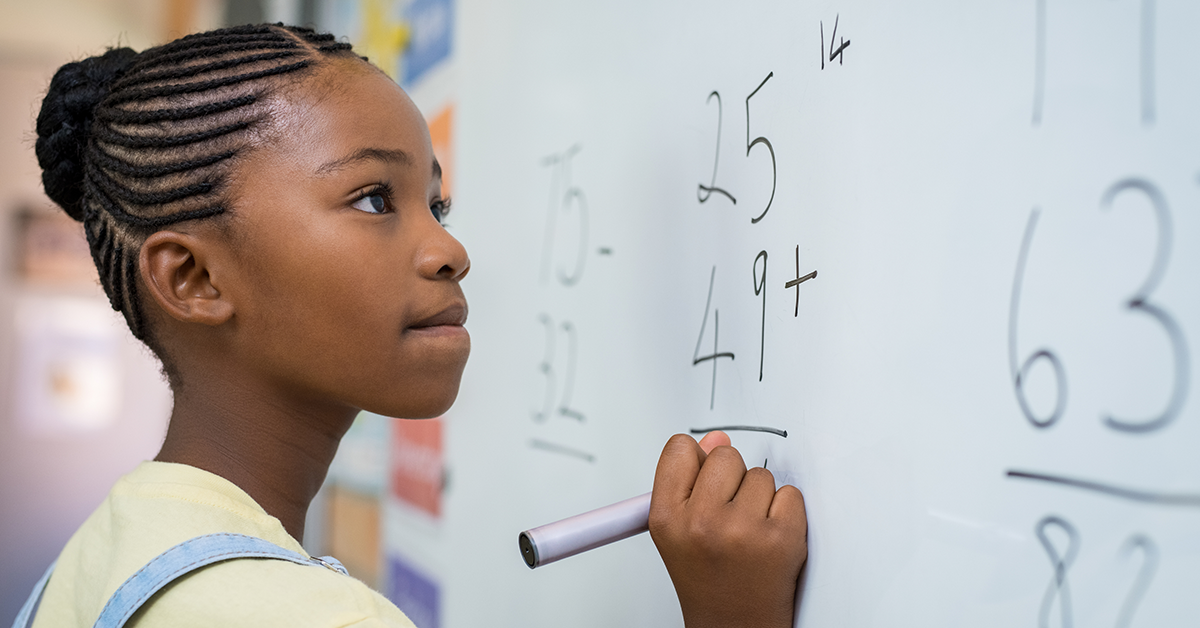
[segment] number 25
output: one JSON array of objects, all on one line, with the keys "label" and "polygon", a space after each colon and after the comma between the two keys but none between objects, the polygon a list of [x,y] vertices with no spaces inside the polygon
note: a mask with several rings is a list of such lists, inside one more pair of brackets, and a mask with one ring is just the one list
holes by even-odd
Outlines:
[{"label": "number 25", "polygon": [[[777,183],[777,168],[775,155],[772,144],[766,137],[760,136],[750,140],[750,99],[774,76],[772,71],[746,98],[746,154],[748,158],[753,146],[761,144],[765,145],[770,154],[772,163],[772,189],[770,198],[766,206],[758,216],[751,219],[752,224],[756,224],[764,218],[772,205]],[[719,91],[712,91],[707,99],[709,103],[715,95],[718,107],[717,149],[715,153],[712,179],[710,185],[698,184],[698,199],[700,203],[708,202],[714,192],[723,195],[736,205],[736,198],[726,190],[717,186],[716,180],[719,162],[720,140],[723,112]]]}]

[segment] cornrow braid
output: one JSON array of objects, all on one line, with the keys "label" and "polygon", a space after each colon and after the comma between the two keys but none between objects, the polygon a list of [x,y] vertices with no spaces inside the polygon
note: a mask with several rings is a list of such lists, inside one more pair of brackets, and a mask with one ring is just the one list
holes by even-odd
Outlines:
[{"label": "cornrow braid", "polygon": [[271,76],[288,73],[307,67],[311,62],[307,60],[285,65],[280,65],[231,76],[224,76],[206,81],[198,81],[164,84],[138,90],[119,91],[102,104],[112,107],[127,102],[151,100],[157,98],[207,92],[221,88]]},{"label": "cornrow braid", "polygon": [[[238,43],[221,43],[207,44],[196,49],[187,49],[161,55],[148,59],[141,60],[130,69],[138,71],[161,67],[184,60],[194,59],[198,53],[208,56],[216,56],[230,53],[257,50],[279,50],[300,49],[300,44],[294,41],[284,41],[264,40],[260,37],[258,41],[245,41]],[[141,54],[146,54],[150,51]]]},{"label": "cornrow braid", "polygon": [[231,167],[269,120],[264,102],[283,84],[284,77],[301,77],[328,57],[348,54],[352,46],[313,29],[263,23],[194,34],[140,53],[124,48],[63,66],[53,78],[38,117],[36,149],[47,194],[82,224],[102,285],[114,309],[122,312],[133,333],[159,355],[170,377],[172,369],[149,331],[138,293],[138,258],[143,241],[153,232],[179,222],[217,217],[230,211],[227,195]]},{"label": "cornrow braid", "polygon": [[156,72],[146,72],[140,75],[131,77],[127,76],[123,81],[122,88],[165,80],[191,77],[201,73],[212,72],[219,70],[265,61],[297,56],[302,53],[297,50],[289,50],[285,49],[272,52],[257,53],[239,57],[227,58],[208,63],[168,69]]},{"label": "cornrow braid", "polygon": [[160,109],[141,111],[133,111],[114,109],[104,111],[98,117],[106,121],[127,124],[141,124],[171,120],[178,121],[220,113],[248,105],[256,101],[256,97],[251,95],[218,102],[212,102],[197,106],[172,109]]}]

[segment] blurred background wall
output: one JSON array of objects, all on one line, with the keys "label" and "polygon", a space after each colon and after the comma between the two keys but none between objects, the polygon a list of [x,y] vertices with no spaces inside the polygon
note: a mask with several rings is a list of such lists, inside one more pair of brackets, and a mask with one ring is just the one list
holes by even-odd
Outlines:
[{"label": "blurred background wall", "polygon": [[111,310],[97,282],[79,224],[69,219],[44,196],[33,148],[35,118],[51,75],[64,63],[102,52],[108,46],[129,46],[139,50],[186,34],[230,24],[272,21],[316,25],[319,3],[309,0],[0,0],[0,463],[0,595],[0,625],[9,625],[34,583],[71,534],[104,497],[115,480],[158,452],[172,401],[155,362],[128,332],[122,320]]}]

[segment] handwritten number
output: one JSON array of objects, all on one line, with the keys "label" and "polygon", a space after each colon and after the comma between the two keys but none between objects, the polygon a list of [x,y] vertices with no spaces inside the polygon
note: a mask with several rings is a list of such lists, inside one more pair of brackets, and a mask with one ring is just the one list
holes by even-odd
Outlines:
[{"label": "handwritten number", "polygon": [[556,391],[555,373],[553,365],[555,354],[555,328],[552,320],[547,314],[540,314],[539,321],[545,328],[545,338],[543,360],[539,363],[538,370],[545,376],[545,385],[544,402],[541,410],[532,412],[532,416],[535,421],[544,421],[549,417]]},{"label": "handwritten number", "polygon": [[768,75],[750,95],[746,97],[746,136],[747,140],[746,149],[746,154],[748,157],[754,145],[762,144],[766,146],[770,153],[772,164],[772,190],[770,198],[766,206],[758,217],[750,219],[752,224],[756,224],[765,217],[771,206],[776,191],[777,175],[776,159],[772,144],[767,138],[761,136],[756,138],[752,142],[750,139],[750,99],[774,76],[772,71]]},{"label": "handwritten number", "polygon": [[1122,605],[1115,628],[1128,628],[1135,612],[1151,582],[1156,571],[1159,557],[1157,546],[1146,535],[1136,534],[1126,542],[1123,549],[1126,553],[1131,554],[1135,550],[1140,550],[1142,555],[1142,562],[1135,580]]},{"label": "handwritten number", "polygon": [[[1050,628],[1049,618],[1056,598],[1058,599],[1061,618],[1061,628],[1070,628],[1072,624],[1069,584],[1067,578],[1067,573],[1078,552],[1079,540],[1076,530],[1070,523],[1059,517],[1051,515],[1043,518],[1035,527],[1035,531],[1049,558],[1054,572],[1042,602],[1039,619],[1041,628]],[[1047,535],[1046,530],[1052,526],[1057,527],[1066,533],[1068,541],[1066,551],[1061,554]]]},{"label": "handwritten number", "polygon": [[[837,30],[840,14],[835,17],[835,22],[832,34],[830,40],[830,52],[828,60],[831,64],[836,58],[841,66],[844,60],[843,53],[845,49],[849,46],[851,42],[843,38],[835,51],[834,47],[837,42]],[[820,23],[821,41],[821,69],[825,69],[825,54],[823,30],[823,22]]]},{"label": "handwritten number", "polygon": [[1158,242],[1155,258],[1150,272],[1140,289],[1127,301],[1127,308],[1143,313],[1157,320],[1169,338],[1173,349],[1175,370],[1174,386],[1166,408],[1161,414],[1143,421],[1134,421],[1116,418],[1110,415],[1104,416],[1104,423],[1112,429],[1129,432],[1146,432],[1161,429],[1177,417],[1181,411],[1186,397],[1189,368],[1187,344],[1180,327],[1166,311],[1149,302],[1150,297],[1165,273],[1171,246],[1171,221],[1165,198],[1155,185],[1144,180],[1132,178],[1117,182],[1103,194],[1101,204],[1103,209],[1109,209],[1116,197],[1127,190],[1141,193],[1149,199],[1157,218]]},{"label": "handwritten number", "polygon": [[[761,293],[762,299],[762,317],[760,329],[760,366],[759,381],[761,382],[763,378],[763,366],[765,343],[765,322],[767,267],[768,256],[767,251],[763,250],[756,256],[753,266],[754,282],[754,288],[756,296]],[[761,258],[762,262],[762,274],[760,279],[758,273],[758,263]]]},{"label": "handwritten number", "polygon": [[[1017,321],[1021,289],[1027,258],[1040,211],[1036,208],[1032,211],[1028,221],[1022,243],[1015,276],[1010,304],[1009,331],[1009,351],[1010,371],[1018,403],[1024,415],[1035,427],[1042,428],[1050,427],[1061,418],[1065,410],[1067,389],[1065,371],[1060,360],[1050,349],[1042,348],[1036,351],[1018,366],[1017,351]],[[1031,368],[1039,360],[1047,360],[1054,369],[1057,384],[1056,402],[1054,410],[1048,417],[1038,417],[1029,406],[1025,393],[1024,386]]]},{"label": "handwritten number", "polygon": [[1141,112],[1143,125],[1152,125],[1155,121],[1156,114],[1155,91],[1155,17],[1155,0],[1142,0],[1140,50],[1140,76],[1141,98]]},{"label": "handwritten number", "polygon": [[719,310],[713,312],[714,323],[713,336],[713,353],[701,356],[700,349],[704,339],[704,334],[711,305],[712,294],[715,281],[716,266],[714,266],[711,274],[704,316],[693,357],[693,367],[710,360],[713,364],[712,371],[712,386],[710,396],[710,411],[715,406],[715,389],[717,369],[717,359],[726,358],[733,360],[735,356],[732,352],[719,352]]},{"label": "handwritten number", "polygon": [[[1039,614],[1039,627],[1049,628],[1054,602],[1058,600],[1061,628],[1071,628],[1073,621],[1068,573],[1079,552],[1080,536],[1073,525],[1061,517],[1050,515],[1040,520],[1035,527],[1035,532],[1051,563],[1053,575],[1043,598]],[[1115,624],[1115,628],[1128,628],[1139,605],[1156,573],[1160,555],[1156,544],[1145,534],[1133,534],[1122,546],[1122,553],[1129,557],[1137,550],[1141,555],[1141,563],[1136,576],[1122,604]],[[1067,547],[1061,553],[1046,531],[1052,527],[1057,528],[1066,535]]]},{"label": "handwritten number", "polygon": [[[1142,124],[1148,126],[1154,124],[1156,116],[1155,57],[1155,0],[1141,0],[1139,59],[1139,78],[1141,118]],[[1035,79],[1032,122],[1033,126],[1040,126],[1043,114],[1045,96],[1047,0],[1035,0]]]},{"label": "handwritten number", "polygon": [[581,421],[585,420],[585,414],[571,407],[577,360],[577,334],[574,325],[568,321],[564,321],[560,326],[556,327],[552,318],[546,314],[540,314],[539,319],[545,330],[544,357],[537,368],[545,377],[545,386],[544,401],[541,409],[533,412],[532,417],[535,421],[542,422],[548,419],[554,410],[554,401],[558,394],[555,364],[556,352],[556,338],[560,333],[567,337],[567,363],[561,399],[557,409],[559,415]]},{"label": "handwritten number", "polygon": [[568,274],[561,265],[557,269],[557,279],[563,285],[569,287],[575,285],[581,280],[586,259],[588,240],[588,209],[585,195],[579,187],[572,185],[570,171],[570,161],[582,148],[578,145],[573,145],[564,152],[555,154],[543,159],[542,165],[553,168],[549,203],[544,238],[541,272],[541,280],[544,284],[549,278],[550,270],[554,260],[558,214],[569,212],[575,205],[579,220],[579,241],[574,268]]},{"label": "handwritten number", "polygon": [[1047,0],[1036,0],[1035,9],[1035,74],[1034,97],[1032,119],[1033,126],[1040,126],[1042,117],[1045,87],[1046,41],[1046,6]]},{"label": "handwritten number", "polygon": [[[772,71],[746,98],[746,154],[748,158],[753,147],[760,144],[765,145],[769,152],[772,164],[772,189],[770,197],[766,206],[758,216],[751,219],[751,224],[756,224],[764,218],[773,203],[777,185],[777,165],[773,146],[767,138],[760,136],[750,140],[750,99],[774,76]],[[718,106],[717,143],[714,158],[713,174],[709,185],[698,184],[697,197],[700,203],[705,203],[711,198],[713,193],[721,194],[736,205],[736,199],[729,191],[717,186],[716,182],[719,165],[720,140],[723,117],[723,105],[719,92],[715,90],[709,94],[706,103],[711,102],[715,96]]]},{"label": "handwritten number", "polygon": [[565,286],[572,286],[578,283],[582,276],[587,253],[589,217],[586,198],[581,190],[577,187],[571,187],[565,192],[562,208],[564,212],[568,211],[574,200],[579,214],[579,244],[577,249],[575,265],[571,273],[567,274],[560,266],[558,270],[558,280]]},{"label": "handwritten number", "polygon": [[577,336],[575,326],[568,321],[564,321],[560,328],[568,339],[567,368],[562,399],[558,411],[560,415],[581,421],[585,420],[585,415],[581,412],[572,408],[570,403],[573,392],[577,360]]},{"label": "handwritten number", "polygon": [[714,192],[725,196],[735,205],[737,200],[730,193],[723,189],[716,186],[716,179],[719,162],[720,142],[723,113],[723,108],[721,98],[719,92],[714,90],[706,100],[706,103],[710,102],[715,96],[718,104],[718,118],[716,148],[714,156],[714,168],[711,182],[709,186],[698,184],[698,199],[700,203],[707,202]]}]

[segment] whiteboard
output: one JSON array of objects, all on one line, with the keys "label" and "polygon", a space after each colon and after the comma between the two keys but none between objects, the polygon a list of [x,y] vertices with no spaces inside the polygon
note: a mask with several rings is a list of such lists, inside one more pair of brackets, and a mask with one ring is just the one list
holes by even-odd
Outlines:
[{"label": "whiteboard", "polygon": [[809,516],[810,557],[801,584],[797,626],[1169,626],[1200,616],[1200,471],[1196,349],[1200,344],[1200,88],[1200,4],[1183,0],[1076,0],[867,2],[491,2],[464,0],[455,6],[454,70],[435,82],[456,101],[454,210],[448,222],[472,255],[467,290],[473,350],[460,397],[445,421],[448,480],[443,518],[430,524],[388,505],[385,545],[438,572],[446,626],[681,625],[671,581],[646,535],[530,572],[518,557],[517,532],[650,490],[657,455],[670,434],[733,424],[777,429],[729,432],[747,461],[804,490]]}]

